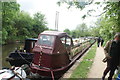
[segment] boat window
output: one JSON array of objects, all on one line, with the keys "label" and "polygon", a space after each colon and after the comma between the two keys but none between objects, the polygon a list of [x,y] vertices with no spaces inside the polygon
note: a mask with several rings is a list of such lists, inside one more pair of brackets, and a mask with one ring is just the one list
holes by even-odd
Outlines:
[{"label": "boat window", "polygon": [[68,36],[66,39],[66,46],[70,46],[71,44],[71,40]]},{"label": "boat window", "polygon": [[41,35],[39,39],[38,40],[38,44],[43,45],[52,46],[55,38],[54,36],[46,35]]},{"label": "boat window", "polygon": [[32,45],[34,45],[32,41],[31,44],[31,48],[35,47]]},{"label": "boat window", "polygon": [[65,37],[63,37],[60,39],[63,44],[65,45]]},{"label": "boat window", "polygon": [[71,45],[71,39],[68,37],[63,37],[60,39],[61,41],[66,47]]},{"label": "boat window", "polygon": [[36,41],[32,42],[31,43],[31,48],[34,48],[35,42]]}]

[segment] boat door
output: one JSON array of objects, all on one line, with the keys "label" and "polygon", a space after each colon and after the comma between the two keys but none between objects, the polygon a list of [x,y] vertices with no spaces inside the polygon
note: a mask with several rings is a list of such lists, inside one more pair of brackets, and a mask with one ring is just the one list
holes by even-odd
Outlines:
[{"label": "boat door", "polygon": [[73,46],[73,42],[71,37],[67,36],[65,36],[60,39],[66,49],[68,54],[70,54],[72,46]]}]

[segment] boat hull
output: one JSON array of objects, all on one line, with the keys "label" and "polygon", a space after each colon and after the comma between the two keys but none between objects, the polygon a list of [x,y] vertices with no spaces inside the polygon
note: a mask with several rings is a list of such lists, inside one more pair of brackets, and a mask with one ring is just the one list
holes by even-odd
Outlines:
[{"label": "boat hull", "polygon": [[34,66],[34,64],[31,64],[30,69],[31,67],[31,71],[33,74],[37,74],[35,73],[40,74],[38,75],[42,77],[53,78],[59,78],[71,67],[69,66],[73,66],[71,65],[73,64],[65,66],[61,68],[55,69],[41,68],[37,66]]},{"label": "boat hull", "polygon": [[10,53],[9,57],[5,60],[9,61],[10,65],[13,66],[19,67],[23,65],[24,64],[28,64],[29,66],[33,59],[33,54],[31,53],[27,53],[21,52],[19,53]]},{"label": "boat hull", "polygon": [[41,76],[53,78],[59,78],[72,66],[76,61],[77,60],[89,49],[87,48],[89,48],[95,43],[92,43],[92,44],[88,46],[83,50],[81,50],[83,51],[74,56],[70,62],[68,62],[70,63],[65,66],[61,68],[54,69],[44,68],[40,66],[33,64],[30,65],[31,71],[32,73],[36,74],[36,73],[40,75]]}]

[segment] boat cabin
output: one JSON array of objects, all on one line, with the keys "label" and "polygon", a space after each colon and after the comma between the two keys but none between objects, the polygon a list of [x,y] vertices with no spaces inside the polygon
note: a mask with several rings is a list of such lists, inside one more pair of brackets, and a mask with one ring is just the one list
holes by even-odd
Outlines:
[{"label": "boat cabin", "polygon": [[65,32],[51,31],[46,31],[42,32],[38,37],[38,41],[35,43],[35,47],[33,49],[34,57],[33,62],[36,66],[37,65],[47,68],[52,69],[60,68],[65,66],[69,64],[70,60],[69,59],[69,55],[72,45],[73,47],[73,42],[71,37],[66,34]]},{"label": "boat cabin", "polygon": [[35,42],[39,39],[32,38],[27,39],[25,41],[24,50],[26,50],[26,52],[31,53],[32,53],[32,49],[34,48]]}]

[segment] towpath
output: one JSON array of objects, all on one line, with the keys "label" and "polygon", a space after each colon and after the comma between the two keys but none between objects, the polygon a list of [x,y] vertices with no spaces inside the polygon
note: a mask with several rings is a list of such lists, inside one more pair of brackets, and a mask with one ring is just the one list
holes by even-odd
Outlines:
[{"label": "towpath", "polygon": [[[101,78],[103,74],[103,72],[106,66],[106,63],[103,63],[102,60],[105,56],[104,53],[103,47],[98,47],[96,51],[96,53],[93,64],[88,75],[88,78]],[[107,76],[108,76],[108,75],[107,74]]]}]

